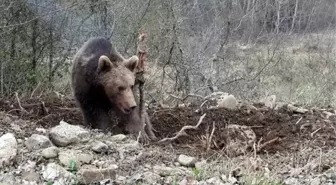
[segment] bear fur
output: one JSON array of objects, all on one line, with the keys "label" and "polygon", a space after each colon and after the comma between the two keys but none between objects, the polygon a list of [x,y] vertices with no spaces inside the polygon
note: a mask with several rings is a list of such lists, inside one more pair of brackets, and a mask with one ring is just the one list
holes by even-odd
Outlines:
[{"label": "bear fur", "polygon": [[115,126],[109,113],[111,111],[115,113],[122,123],[125,123],[126,132],[138,134],[140,130],[142,134],[145,138],[144,126],[141,121],[140,118],[133,92],[133,88],[135,81],[135,71],[139,60],[137,56],[126,59],[120,54],[116,50],[107,39],[100,37],[94,37],[96,38],[91,38],[82,46],[74,57],[71,80],[71,83],[75,99],[82,112],[84,119],[84,123],[92,128],[105,130],[110,129]]}]

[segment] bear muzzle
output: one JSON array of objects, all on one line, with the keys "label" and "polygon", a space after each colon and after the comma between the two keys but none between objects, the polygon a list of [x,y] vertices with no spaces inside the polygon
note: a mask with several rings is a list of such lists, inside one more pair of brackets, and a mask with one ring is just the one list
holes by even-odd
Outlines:
[{"label": "bear muzzle", "polygon": [[136,105],[132,106],[128,108],[124,108],[123,111],[124,113],[128,114],[132,112],[136,107]]}]

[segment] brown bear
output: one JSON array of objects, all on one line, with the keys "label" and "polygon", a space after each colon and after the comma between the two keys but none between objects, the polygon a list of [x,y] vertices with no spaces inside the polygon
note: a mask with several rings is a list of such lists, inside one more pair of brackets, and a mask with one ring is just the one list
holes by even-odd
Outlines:
[{"label": "brown bear", "polygon": [[126,60],[112,45],[107,39],[100,37],[94,37],[96,38],[91,38],[82,46],[74,57],[71,81],[75,99],[81,110],[84,118],[84,123],[94,128],[104,130],[112,128],[114,125],[108,113],[113,110],[125,125],[125,128],[128,133],[138,134],[140,130],[142,134],[141,137],[142,141],[148,140],[148,137],[144,131],[144,126],[140,120],[139,114],[133,92],[133,88],[135,81],[134,71],[136,68],[139,60],[137,56],[133,56]]}]

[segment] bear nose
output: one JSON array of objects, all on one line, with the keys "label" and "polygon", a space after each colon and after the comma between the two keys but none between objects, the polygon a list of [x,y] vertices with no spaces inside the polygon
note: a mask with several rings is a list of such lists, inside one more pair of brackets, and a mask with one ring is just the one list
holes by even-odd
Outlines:
[{"label": "bear nose", "polygon": [[132,111],[137,107],[135,106],[131,106],[133,107],[127,108],[125,110],[126,113],[130,113]]},{"label": "bear nose", "polygon": [[133,110],[137,107],[135,106],[133,106],[129,109]]}]

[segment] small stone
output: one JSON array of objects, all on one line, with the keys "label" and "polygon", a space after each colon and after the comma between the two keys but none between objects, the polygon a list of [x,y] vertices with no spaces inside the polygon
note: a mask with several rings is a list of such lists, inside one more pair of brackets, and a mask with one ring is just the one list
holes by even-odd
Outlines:
[{"label": "small stone", "polygon": [[190,167],[194,167],[195,166],[196,158],[194,157],[192,157],[181,154],[181,156],[180,154],[177,160],[182,166]]},{"label": "small stone", "polygon": [[320,185],[321,183],[321,182],[320,178],[316,177],[315,178],[311,180],[310,185]]},{"label": "small stone", "polygon": [[299,185],[300,184],[298,180],[299,179],[293,178],[287,178],[289,179],[285,179],[284,181],[286,185]]},{"label": "small stone", "polygon": [[0,137],[0,168],[4,167],[1,165],[10,165],[13,159],[16,157],[17,153],[17,142],[13,134],[11,133],[7,133]]},{"label": "small stone", "polygon": [[108,145],[107,145],[104,143],[100,141],[96,141],[92,144],[91,149],[95,152],[99,153],[106,152],[108,149]]},{"label": "small stone", "polygon": [[115,141],[125,141],[127,138],[127,136],[123,134],[118,134],[113,136],[112,137],[111,135],[110,140]]},{"label": "small stone", "polygon": [[63,146],[63,147],[74,143],[85,142],[87,142],[89,139],[89,132],[79,126],[73,125],[71,125],[61,120],[60,125],[53,127],[50,131],[49,136],[54,144],[58,146]]},{"label": "small stone", "polygon": [[49,159],[49,158],[53,158],[57,157],[60,151],[57,147],[54,146],[47,148],[41,151],[43,152],[41,153],[43,157]]},{"label": "small stone", "polygon": [[59,152],[58,157],[60,162],[63,166],[68,167],[70,166],[71,161],[74,161],[78,167],[82,165],[83,164],[89,164],[93,160],[93,156],[89,154],[82,153],[82,151],[72,150],[66,150],[68,151],[63,151]]},{"label": "small stone", "polygon": [[221,177],[213,177],[211,178],[207,180],[206,179],[206,184],[213,185],[223,185],[224,184],[220,178]]},{"label": "small stone", "polygon": [[155,165],[153,168],[153,171],[157,174],[158,174],[163,177],[168,176],[170,176],[176,174],[176,171],[172,169],[174,168],[163,166]]},{"label": "small stone", "polygon": [[307,109],[296,107],[290,104],[289,105],[288,103],[287,108],[293,112],[298,113],[299,113],[303,114],[309,111],[308,109]]},{"label": "small stone", "polygon": [[67,179],[71,179],[75,178],[75,175],[70,172],[69,172],[65,169],[59,165],[55,163],[50,163],[45,167],[43,167],[42,171],[43,171],[42,175],[44,179],[44,180],[49,181],[54,181],[56,179],[63,178]]},{"label": "small stone", "polygon": [[10,185],[15,184],[15,176],[12,174],[1,174],[0,177],[0,185]]},{"label": "small stone", "polygon": [[195,163],[195,167],[198,169],[206,169],[207,162],[206,161],[206,160],[203,160]]},{"label": "small stone", "polygon": [[180,180],[179,185],[196,185],[197,183],[197,181],[192,177],[188,177],[184,178],[181,182]]},{"label": "small stone", "polygon": [[30,182],[34,182],[34,181],[36,182],[40,180],[39,175],[38,173],[31,171],[24,171],[22,174],[22,179]]},{"label": "small stone", "polygon": [[230,176],[228,179],[228,182],[232,184],[235,184],[237,181],[238,180],[234,177]]},{"label": "small stone", "polygon": [[47,130],[43,128],[36,128],[36,131],[39,132],[43,133],[43,134],[47,133]]},{"label": "small stone", "polygon": [[268,107],[272,109],[275,108],[276,102],[276,96],[274,95],[273,95],[266,97],[266,98],[264,102],[266,107]]},{"label": "small stone", "polygon": [[52,144],[50,140],[46,136],[35,134],[32,135],[32,136],[28,138],[25,142],[25,146],[30,150],[34,150],[43,149],[52,146]]},{"label": "small stone", "polygon": [[114,180],[116,177],[116,173],[117,167],[116,169],[114,165],[113,167],[101,169],[81,169],[78,173],[78,178],[80,183],[87,184],[95,183],[99,182],[103,180],[109,179]]},{"label": "small stone", "polygon": [[217,104],[218,104],[217,107],[224,108],[232,109],[236,109],[238,104],[238,102],[234,96],[232,95],[222,95],[218,101]]}]

